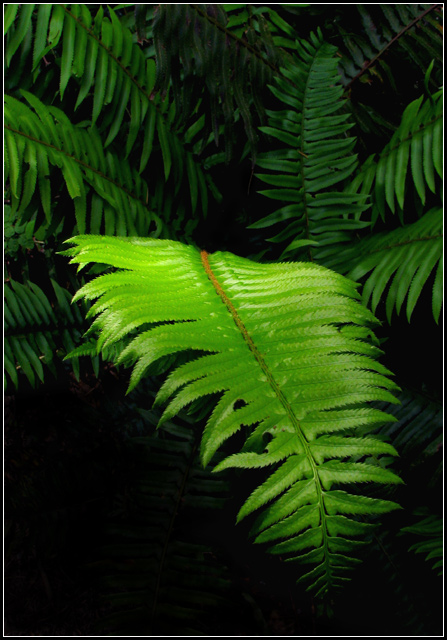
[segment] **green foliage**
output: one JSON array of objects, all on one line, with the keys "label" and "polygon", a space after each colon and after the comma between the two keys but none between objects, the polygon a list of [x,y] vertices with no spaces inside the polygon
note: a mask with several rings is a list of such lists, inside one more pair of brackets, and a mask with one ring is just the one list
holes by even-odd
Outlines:
[{"label": "green foliage", "polygon": [[375,76],[379,78],[381,83],[389,82],[395,89],[399,79],[390,57],[398,56],[401,64],[406,64],[414,75],[418,72],[424,74],[430,62],[434,58],[441,63],[442,57],[439,35],[441,26],[436,15],[439,5],[367,4],[369,5],[356,5],[352,18],[354,29],[348,30],[340,20],[335,21],[335,28],[341,36],[342,60],[341,64],[346,83],[351,84],[362,76],[368,81]]},{"label": "green foliage", "polygon": [[[110,146],[124,126],[124,161],[132,152],[137,155],[138,161],[132,160],[135,167],[131,181],[147,167],[154,148],[154,139],[158,139],[166,181],[172,175],[175,192],[187,175],[193,214],[198,203],[197,192],[202,196],[202,212],[206,216],[207,202],[205,178],[201,169],[171,128],[175,110],[167,112],[160,100],[150,100],[155,80],[155,64],[153,59],[145,59],[142,50],[134,41],[131,31],[121,24],[112,8],[107,9],[110,17],[104,16],[104,9],[101,5],[96,15],[92,16],[86,5],[38,5],[36,21],[31,20],[34,4],[19,9],[20,16],[15,30],[13,22],[7,33],[6,56],[7,67],[29,63],[30,51],[25,46],[27,37],[34,40],[32,63],[37,82],[43,73],[41,62],[46,56],[56,53],[58,62],[58,92],[62,101],[67,91],[76,83],[73,96],[75,113],[89,96],[91,103],[89,110],[88,133],[94,136],[87,157],[97,171],[105,149]],[[44,116],[45,142],[59,147],[51,117],[44,108],[38,115]],[[126,166],[116,168],[110,162],[107,168],[100,165],[110,182],[116,180],[116,173],[123,179],[130,173]],[[72,197],[76,203],[81,181],[79,175],[72,177],[74,183]],[[126,187],[138,202],[142,197],[137,185],[135,192],[129,184],[117,183]],[[118,199],[112,206],[115,212],[123,205]],[[100,127],[101,139],[95,136],[94,124]],[[75,148],[75,158],[79,161],[82,148]],[[183,162],[172,163],[172,159],[183,155]],[[97,148],[98,158],[91,154],[91,146]],[[123,124],[125,111],[130,112],[130,118]],[[67,161],[67,153],[72,154],[68,147],[64,156],[66,164],[74,165]],[[17,166],[14,151],[10,163]],[[141,143],[140,131],[144,131],[144,144]],[[70,146],[70,137],[62,141]],[[65,117],[63,125],[70,126]],[[143,194],[147,204],[148,194]],[[20,62],[14,59],[20,54]],[[75,136],[83,137],[76,132]]]},{"label": "green foliage", "polygon": [[[278,174],[257,174],[261,180],[278,188],[261,191],[267,197],[289,203],[266,217],[252,224],[250,228],[262,228],[280,224],[282,228],[270,241],[279,243],[288,242],[281,257],[300,256],[299,248],[306,246],[310,259],[319,259],[319,248],[329,244],[338,246],[349,239],[352,231],[365,227],[368,223],[358,220],[359,215],[365,208],[365,197],[354,193],[335,191],[333,187],[338,186],[352,174],[357,164],[356,156],[351,153],[355,143],[355,138],[343,136],[353,126],[347,113],[335,115],[343,106],[342,96],[343,92],[337,69],[336,49],[324,42],[321,32],[317,35],[311,34],[311,41],[297,45],[297,54],[282,72],[284,78],[276,79],[276,87],[271,87],[272,92],[283,104],[286,109],[278,112],[269,112],[269,126],[261,128],[264,132],[286,144],[287,147],[259,155],[257,163],[262,168],[272,170]],[[344,215],[339,216],[342,208]]]},{"label": "green foliage", "polygon": [[[211,135],[218,146],[222,117],[227,161],[231,159],[235,136],[236,115],[242,117],[253,161],[256,155],[258,138],[252,114],[254,108],[262,122],[265,112],[260,93],[278,70],[278,64],[284,56],[278,45],[294,47],[293,40],[286,40],[294,33],[272,8],[243,5],[162,5],[154,9],[153,34],[157,65],[157,71],[154,93],[160,92],[164,100],[171,82],[180,124],[185,124],[193,115],[196,121],[195,134],[200,134],[204,147]],[[275,31],[284,35],[274,37]],[[145,5],[141,5],[143,13]]]},{"label": "green foliage", "polygon": [[[41,288],[31,282],[23,284],[12,280],[7,282],[4,288],[5,300],[4,310],[5,324],[4,364],[6,371],[17,388],[18,378],[17,370],[23,371],[32,386],[36,386],[37,380],[44,381],[44,364],[56,375],[54,364],[54,353],[59,350],[62,356],[72,351],[82,335],[84,321],[80,311],[76,306],[70,305],[72,295],[55,281],[51,281],[54,293],[52,305]],[[77,359],[73,359],[73,369],[79,376],[79,367]]]},{"label": "green foliage", "polygon": [[6,205],[4,208],[4,252],[13,258],[16,258],[20,251],[33,249],[34,245],[33,234],[34,230],[35,222],[33,219],[27,223],[20,224],[17,214],[13,212],[10,205]]},{"label": "green foliage", "polygon": [[395,421],[382,426],[374,433],[390,442],[400,453],[399,460],[395,463],[400,475],[405,477],[415,470],[425,466],[428,470],[428,477],[424,479],[424,484],[432,493],[435,489],[442,477],[442,462],[441,458],[443,434],[443,423],[442,404],[424,394],[405,389],[397,396],[399,404],[380,403],[374,406],[379,409],[394,416]]},{"label": "green foliage", "polygon": [[406,298],[406,314],[409,322],[415,306],[432,273],[435,273],[432,289],[432,309],[434,318],[438,323],[443,299],[443,233],[443,213],[441,208],[435,208],[427,212],[419,221],[398,228],[389,232],[379,232],[365,238],[336,258],[341,272],[347,273],[348,277],[357,281],[371,271],[363,287],[363,300],[367,305],[371,297],[371,305],[373,312],[381,300],[388,285],[390,285],[386,293],[386,313],[389,324],[394,310],[399,313]]},{"label": "green foliage", "polygon": [[[187,146],[188,133],[176,134],[173,127],[175,109],[150,96],[155,83],[155,60],[145,57],[132,32],[113,10],[99,7],[95,16],[86,5],[7,5],[5,11],[6,56],[5,137],[5,179],[8,217],[5,231],[7,259],[17,261],[19,248],[27,263],[40,243],[38,252],[54,252],[53,244],[79,232],[174,237],[179,233],[189,237],[200,218],[206,216],[210,197],[219,199],[220,195],[194,154],[193,146]],[[19,384],[16,367],[24,371],[30,382],[44,379],[45,365],[52,363],[46,344],[46,355],[32,341],[26,341],[28,358],[21,353],[14,361],[9,350],[6,369],[15,387]],[[78,343],[81,334],[78,329],[55,325],[52,330],[53,339],[70,350]],[[13,280],[33,279],[27,264],[23,274],[12,275]],[[43,291],[52,290],[52,285],[47,275]],[[11,289],[9,305],[16,291]],[[96,356],[93,361],[96,371],[98,364]]]},{"label": "green foliage", "polygon": [[160,419],[159,425],[176,415],[179,410],[204,396],[221,394],[206,425],[201,445],[201,459],[206,465],[223,443],[245,425],[254,425],[240,453],[229,456],[216,467],[216,472],[229,467],[258,468],[274,466],[272,475],[248,499],[239,513],[238,520],[269,504],[253,526],[257,543],[289,539],[274,545],[273,553],[292,553],[312,549],[297,559],[318,565],[306,575],[314,589],[323,594],[346,579],[343,572],[354,564],[352,555],[358,543],[348,538],[364,533],[366,526],[347,516],[384,513],[396,508],[397,504],[330,488],[356,482],[399,483],[399,477],[378,465],[344,461],[351,456],[397,454],[394,448],[378,439],[346,437],[353,425],[370,425],[388,420],[387,416],[364,406],[370,400],[394,400],[390,392],[397,386],[386,377],[389,372],[372,358],[380,351],[371,343],[373,316],[358,303],[354,284],[333,272],[311,264],[260,265],[225,252],[210,255],[171,241],[79,236],[70,241],[76,245],[65,253],[81,268],[93,261],[108,264],[120,270],[100,277],[85,285],[74,297],[96,300],[88,314],[98,316],[91,328],[99,332],[98,351],[138,328],[140,332],[118,358],[120,363],[135,363],[128,390],[134,389],[152,362],[174,352],[190,350],[209,354],[191,360],[175,369],[167,378],[154,401],[157,406],[172,398]]},{"label": "green foliage", "polygon": [[[152,213],[146,200],[148,186],[128,161],[103,149],[97,128],[92,126],[88,129],[73,125],[62,111],[54,107],[48,108],[32,94],[22,91],[23,96],[34,110],[8,95],[5,99],[5,132],[7,169],[6,176],[10,181],[12,208],[20,213],[25,210],[39,186],[40,204],[48,223],[52,221],[50,166],[60,168],[69,197],[73,200],[76,227],[81,232],[88,230],[93,233],[103,228],[118,235],[148,235],[155,227],[157,236],[162,230],[162,223],[156,214]],[[87,216],[87,199],[89,203],[89,216]]]},{"label": "green foliage", "polygon": [[410,546],[409,550],[413,551],[417,554],[425,554],[425,561],[434,560],[433,569],[439,569],[438,575],[442,575],[443,563],[443,522],[442,518],[432,515],[421,518],[417,523],[402,528],[401,534],[414,534],[419,537],[423,538]]},{"label": "green foliage", "polygon": [[[369,158],[355,180],[355,187],[362,193],[371,193],[373,198],[372,219],[373,225],[380,218],[385,219],[388,208],[393,214],[397,211],[402,219],[406,196],[415,199],[418,195],[422,208],[427,204],[426,187],[435,195],[439,190],[437,176],[442,179],[442,132],[443,92],[439,91],[425,100],[423,96],[410,103],[403,113],[402,120],[390,141],[381,152],[376,162],[374,156]],[[407,175],[411,180],[413,189],[409,189]]]}]

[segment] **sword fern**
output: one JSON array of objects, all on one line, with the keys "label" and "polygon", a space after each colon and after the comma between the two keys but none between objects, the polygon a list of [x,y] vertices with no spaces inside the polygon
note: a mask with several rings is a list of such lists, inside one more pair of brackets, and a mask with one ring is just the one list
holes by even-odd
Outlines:
[{"label": "sword fern", "polygon": [[301,562],[316,565],[303,576],[320,596],[341,585],[348,570],[358,562],[354,552],[371,525],[360,519],[367,514],[382,514],[399,507],[396,503],[345,491],[346,483],[398,483],[402,480],[387,468],[361,460],[366,456],[397,455],[393,446],[377,438],[356,435],[356,428],[380,424],[394,418],[368,406],[369,401],[397,402],[391,392],[397,388],[386,369],[375,359],[380,352],[373,339],[374,315],[361,304],[353,282],[321,266],[307,263],[258,264],[223,251],[212,254],[169,240],[79,236],[69,241],[75,246],[65,252],[81,268],[94,261],[118,269],[95,278],[80,289],[74,299],[96,300],[88,314],[97,316],[90,330],[99,332],[98,352],[130,334],[134,337],[118,358],[119,363],[134,364],[129,390],[136,386],[152,363],[169,354],[185,352],[191,356],[168,375],[156,397],[155,405],[167,405],[160,419],[161,425],[193,402],[210,395],[216,400],[201,441],[201,460],[206,465],[225,441],[243,427],[249,427],[242,451],[228,456],[216,466],[216,471],[230,467],[271,469],[271,475],[250,495],[239,512],[238,520],[262,509],[252,528],[258,542],[274,543],[273,553],[290,554]]}]

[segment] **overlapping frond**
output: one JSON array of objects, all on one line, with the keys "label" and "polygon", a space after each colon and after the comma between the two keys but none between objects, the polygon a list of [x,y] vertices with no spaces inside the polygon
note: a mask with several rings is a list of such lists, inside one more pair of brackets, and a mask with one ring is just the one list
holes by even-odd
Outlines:
[{"label": "overlapping frond", "polygon": [[96,123],[105,106],[110,105],[113,115],[112,122],[107,139],[106,146],[113,140],[120,129],[127,106],[131,109],[131,123],[125,152],[130,153],[138,132],[142,128],[146,112],[155,108],[148,103],[155,76],[155,65],[152,59],[146,60],[140,48],[134,43],[131,31],[122,26],[113,9],[109,8],[106,16],[101,4],[94,18],[87,5],[30,4],[26,5],[15,5],[19,11],[19,18],[8,24],[6,48],[6,60],[8,67],[23,38],[32,36],[33,41],[32,66],[35,71],[45,56],[52,54],[60,57],[60,76],[59,91],[62,98],[71,78],[77,78],[80,83],[75,108],[79,107],[89,94],[93,92],[92,124]]},{"label": "overlapping frond", "polygon": [[[77,306],[70,305],[71,294],[52,279],[54,294],[54,301],[53,305],[40,287],[31,281],[24,284],[10,280],[4,286],[5,301],[4,306],[4,319],[5,323],[4,334],[4,363],[5,371],[13,385],[18,389],[20,378],[20,371],[24,373],[31,385],[35,387],[39,379],[43,383],[46,367],[55,374],[55,358],[57,351],[60,358],[73,351],[80,339],[84,330],[84,320]],[[72,361],[74,373],[78,375],[79,369],[78,358]]]},{"label": "overlapping frond", "polygon": [[434,492],[442,481],[443,468],[442,459],[443,425],[443,409],[442,404],[422,394],[404,389],[398,396],[399,404],[378,403],[375,407],[394,416],[397,420],[393,423],[381,425],[376,432],[378,436],[385,439],[393,444],[401,455],[395,465],[403,476],[420,469],[424,466],[429,469],[429,478],[423,483],[429,492]]},{"label": "overlapping frond", "polygon": [[[53,217],[53,202],[51,186],[51,166],[60,170],[69,195],[73,201],[73,222],[79,230],[99,231],[107,228],[109,233],[124,235],[148,234],[150,230],[162,232],[162,221],[152,210],[147,183],[127,160],[105,150],[102,144],[100,135],[95,127],[86,128],[73,125],[65,114],[55,107],[47,107],[30,93],[23,91],[23,96],[32,108],[10,96],[5,96],[5,141],[6,145],[5,162],[6,167],[5,178],[9,182],[12,210],[22,214],[30,203],[38,190],[42,209],[48,223]],[[63,218],[70,218],[66,210]]]},{"label": "overlapping frond", "polygon": [[399,314],[406,299],[406,314],[409,321],[423,289],[428,282],[432,282],[432,309],[435,320],[439,321],[443,300],[443,210],[437,207],[427,212],[424,216],[414,223],[403,226],[389,232],[375,233],[356,243],[332,261],[331,265],[358,282],[368,274],[363,287],[363,302],[371,305],[373,313],[380,301],[386,297],[386,315],[390,323],[394,309]]},{"label": "overlapping frond", "polygon": [[397,4],[359,4],[353,6],[350,29],[343,22],[335,21],[335,27],[341,35],[340,49],[342,54],[341,66],[344,82],[349,86],[365,75],[378,78],[381,83],[390,82],[394,87],[398,79],[399,70],[390,59],[391,52],[397,50],[401,64],[403,60],[408,61],[409,68],[424,73],[433,58],[437,61],[441,71],[443,56],[442,24],[438,19],[437,10],[441,9],[443,5]]},{"label": "overlapping frond", "polygon": [[[292,553],[304,562],[317,565],[306,577],[320,595],[345,580],[345,570],[355,563],[354,552],[358,544],[349,538],[363,534],[368,526],[358,520],[359,515],[385,513],[397,507],[396,503],[349,493],[340,487],[353,483],[400,483],[400,479],[388,469],[361,461],[364,456],[396,455],[395,449],[385,442],[371,437],[358,438],[347,435],[352,428],[386,422],[391,417],[368,406],[370,400],[393,402],[395,385],[387,376],[389,372],[374,359],[381,351],[372,343],[374,316],[359,302],[355,284],[336,273],[310,263],[258,264],[228,253],[208,254],[175,242],[147,239],[82,236],[70,240],[75,246],[66,252],[80,268],[92,262],[104,263],[119,269],[90,281],[74,297],[96,300],[89,315],[98,315],[91,329],[99,331],[98,350],[138,328],[140,332],[120,355],[119,362],[135,364],[129,388],[134,388],[152,363],[167,354],[196,351],[200,355],[177,367],[166,379],[157,396],[156,405],[168,403],[160,419],[160,425],[197,399],[217,394],[218,398],[202,437],[201,458],[206,465],[223,443],[245,425],[252,427],[242,451],[223,460],[215,470],[231,467],[255,468],[273,467],[273,474],[246,500],[238,519],[266,506],[253,527],[259,542],[275,542],[274,553]],[[355,454],[357,462],[345,461]]]},{"label": "overlapping frond", "polygon": [[171,83],[177,108],[177,119],[182,124],[188,122],[192,116],[196,122],[194,126],[195,134],[200,133],[203,148],[211,135],[217,146],[223,129],[226,159],[230,159],[235,141],[234,130],[237,116],[242,118],[251,153],[254,159],[258,139],[254,122],[253,111],[262,119],[265,114],[260,93],[278,70],[278,64],[282,57],[282,53],[271,32],[271,23],[263,16],[265,12],[277,22],[273,30],[285,29],[289,35],[293,30],[271,9],[249,5],[188,5],[160,4],[154,13],[153,33],[157,64],[155,91],[164,97]]},{"label": "overlapping frond", "polygon": [[378,157],[370,156],[352,183],[353,189],[365,194],[371,194],[372,202],[372,222],[375,223],[379,217],[385,219],[388,210],[403,217],[403,210],[409,200],[418,196],[423,206],[427,202],[427,192],[438,193],[443,175],[443,91],[440,90],[428,99],[422,96],[408,105],[403,114],[401,122],[390,140]]},{"label": "overlapping frond", "polygon": [[[339,251],[340,244],[350,239],[353,230],[363,228],[366,224],[358,219],[365,206],[366,196],[334,189],[336,185],[340,187],[353,172],[357,164],[357,157],[352,152],[356,139],[346,135],[352,125],[348,122],[349,114],[337,114],[345,102],[341,99],[343,90],[337,69],[336,48],[323,41],[322,34],[310,36],[312,41],[297,43],[297,54],[289,65],[281,70],[285,78],[275,78],[277,84],[270,89],[284,105],[286,110],[269,112],[269,126],[260,129],[285,144],[280,149],[259,154],[257,165],[274,173],[258,174],[259,179],[276,188],[261,191],[266,197],[289,203],[249,227],[257,229],[279,225],[280,231],[270,240],[285,246],[282,256],[304,255],[318,259],[320,247],[327,252],[328,245],[336,245]],[[301,247],[307,247],[305,255],[298,253]]]},{"label": "overlapping frond", "polygon": [[124,159],[138,146],[139,155],[138,172],[145,171],[155,146],[162,156],[165,180],[173,176],[174,191],[178,190],[183,178],[187,174],[193,214],[196,210],[199,194],[205,216],[207,208],[207,184],[202,168],[191,151],[185,148],[183,138],[174,132],[173,123],[176,108],[170,110],[158,99],[151,99],[155,78],[155,60],[145,56],[129,28],[123,25],[112,8],[100,5],[95,17],[87,5],[32,4],[16,5],[18,9],[7,9],[7,23],[6,60],[8,68],[19,46],[24,47],[28,41],[33,43],[32,60],[29,46],[20,61],[21,66],[28,65],[37,75],[45,72],[45,56],[55,56],[60,66],[59,94],[62,101],[68,87],[75,92],[75,112],[87,98],[91,114],[91,124],[100,126],[104,149],[108,147],[119,134],[125,134]]}]

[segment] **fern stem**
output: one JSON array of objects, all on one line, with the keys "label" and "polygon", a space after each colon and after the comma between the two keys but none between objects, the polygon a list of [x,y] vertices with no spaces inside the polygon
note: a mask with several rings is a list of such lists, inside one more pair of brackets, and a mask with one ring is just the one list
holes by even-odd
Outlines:
[{"label": "fern stem", "polygon": [[[248,50],[264,64],[266,65],[282,77],[284,77],[279,69],[272,63],[266,59],[253,47],[247,42],[237,36],[220,23],[214,18],[210,16],[205,12],[197,5],[191,4],[190,6],[200,15],[207,20],[226,35],[234,40],[239,44]],[[251,21],[251,15],[250,18]]]},{"label": "fern stem", "polygon": [[350,81],[346,86],[344,90],[348,90],[354,82],[364,74],[383,54],[386,50],[412,27],[425,17],[429,13],[439,7],[442,7],[442,4],[434,4],[424,11],[407,25],[395,36],[370,60],[366,63],[363,67]]}]

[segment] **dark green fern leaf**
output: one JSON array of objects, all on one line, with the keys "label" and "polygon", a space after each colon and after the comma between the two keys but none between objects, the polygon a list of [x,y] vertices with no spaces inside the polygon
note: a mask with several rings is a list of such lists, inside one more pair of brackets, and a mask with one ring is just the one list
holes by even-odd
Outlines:
[{"label": "dark green fern leaf", "polygon": [[[365,207],[365,196],[348,192],[334,192],[334,186],[342,184],[353,172],[357,164],[357,157],[351,153],[356,139],[345,135],[352,125],[348,122],[349,114],[336,114],[344,104],[341,98],[343,89],[339,80],[335,47],[324,42],[320,33],[311,35],[311,41],[297,44],[297,53],[290,65],[281,70],[285,78],[276,79],[276,85],[270,89],[284,105],[286,110],[269,113],[269,127],[261,127],[262,131],[286,145],[277,150],[266,152],[258,156],[257,165],[274,172],[269,174],[257,174],[259,178],[275,188],[259,192],[270,198],[288,203],[266,217],[252,224],[250,228],[258,229],[279,225],[281,230],[270,241],[286,245],[281,257],[303,255],[318,259],[320,249],[327,251],[327,245],[336,245],[338,250],[341,243],[351,239],[351,232],[368,224],[357,219]],[[301,251],[302,247],[306,247],[306,255]]]},{"label": "dark green fern leaf", "polygon": [[204,431],[201,446],[201,460],[207,465],[221,445],[244,425],[253,427],[241,452],[224,459],[216,469],[273,467],[273,473],[242,507],[239,518],[266,507],[255,525],[258,541],[276,542],[284,550],[296,553],[310,548],[300,559],[317,565],[306,576],[320,596],[343,582],[345,571],[354,564],[355,541],[349,539],[364,530],[357,520],[359,514],[381,514],[398,507],[395,503],[348,493],[337,487],[352,483],[400,483],[400,479],[389,470],[373,464],[343,461],[350,456],[395,455],[395,448],[370,436],[361,440],[345,435],[352,426],[381,424],[392,418],[367,406],[369,401],[395,401],[391,392],[397,386],[386,377],[389,372],[373,358],[381,351],[371,342],[373,315],[359,303],[356,284],[329,270],[309,263],[261,265],[228,253],[209,254],[171,241],[81,236],[70,241],[76,246],[66,252],[81,268],[92,261],[108,264],[120,270],[92,280],[77,293],[75,298],[97,299],[90,314],[99,314],[91,329],[100,331],[98,351],[138,328],[143,329],[122,353],[118,361],[134,365],[129,390],[134,388],[153,361],[171,353],[198,351],[206,354],[177,367],[167,378],[156,397],[157,406],[171,399],[160,420],[160,425],[196,400],[216,393],[220,396]]},{"label": "dark green fern leaf", "polygon": [[[10,380],[17,389],[20,383],[20,372],[23,372],[32,386],[37,386],[39,380],[43,383],[46,367],[55,375],[55,356],[61,359],[78,344],[84,330],[82,316],[77,306],[70,306],[71,294],[52,279],[54,303],[50,301],[41,288],[31,282],[24,284],[10,280],[5,285],[4,290],[5,298],[4,311],[5,325],[4,366]],[[75,357],[72,364],[75,374],[79,375],[79,359]]]},{"label": "dark green fern leaf", "polygon": [[[263,118],[264,112],[259,95],[278,70],[278,63],[283,57],[282,51],[275,44],[270,31],[270,24],[262,14],[267,8],[248,7],[241,11],[237,5],[181,5],[161,4],[154,13],[153,32],[157,63],[156,81],[153,96],[158,94],[164,99],[171,84],[177,108],[177,122],[179,127],[194,125],[201,134],[201,152],[211,138],[218,145],[222,125],[224,134],[226,157],[230,158],[234,140],[233,131],[236,113],[242,118],[251,154],[254,160],[258,140],[253,115],[253,109]],[[277,25],[273,27],[274,32],[285,26],[288,33],[292,31],[273,10],[269,12],[277,17]],[[233,101],[238,110],[233,110]]]},{"label": "dark green fern leaf", "polygon": [[[34,23],[28,15],[28,9],[20,9],[18,23],[26,12],[27,33],[34,36],[33,66],[35,75],[44,74],[43,57],[50,54],[56,56],[60,63],[59,93],[62,100],[70,84],[77,94],[74,107],[75,112],[87,99],[91,107],[91,124],[97,124],[102,133],[106,129],[102,147],[108,148],[124,128],[126,143],[124,157],[128,157],[137,145],[143,132],[144,138],[140,160],[139,173],[144,170],[158,141],[165,168],[165,178],[169,178],[172,155],[179,160],[173,166],[174,190],[181,184],[181,172],[188,161],[192,168],[188,175],[191,190],[196,189],[199,182],[206,184],[201,166],[194,155],[184,147],[173,127],[172,117],[159,99],[151,99],[155,78],[155,61],[151,58],[147,58],[133,38],[132,32],[122,24],[112,8],[107,8],[110,18],[105,15],[103,7],[99,8],[94,18],[88,5],[37,5],[37,15]],[[7,46],[8,55],[12,57],[15,51],[14,44]],[[202,198],[202,209],[206,215],[206,200]],[[130,119],[124,117],[127,111]]]},{"label": "dark green fern leaf", "polygon": [[[51,177],[50,166],[58,168],[62,175],[69,195],[73,201],[73,215],[78,229],[99,231],[103,228],[108,228],[110,233],[124,234],[146,234],[152,228],[160,233],[163,225],[157,214],[152,211],[148,199],[148,186],[135,169],[131,169],[128,161],[104,150],[101,139],[95,127],[87,129],[72,124],[64,113],[55,107],[47,107],[29,92],[23,92],[24,97],[32,107],[34,111],[25,104],[9,96],[5,96],[5,132],[7,167],[5,177],[9,182],[13,211],[18,210],[21,214],[30,203],[38,187],[40,192],[40,202],[48,223],[52,219]],[[87,216],[87,204],[91,210]]]},{"label": "dark green fern leaf", "polygon": [[435,321],[439,321],[443,300],[443,213],[441,208],[434,208],[416,222],[388,232],[376,233],[362,240],[343,252],[330,264],[353,279],[358,281],[370,273],[363,287],[363,300],[365,304],[371,303],[373,313],[381,300],[386,297],[386,308],[387,318],[390,323],[394,309],[399,313],[406,299],[406,314],[409,321],[423,289],[433,273],[432,290],[432,310]]},{"label": "dark green fern leaf", "polygon": [[426,561],[434,561],[433,570],[437,570],[438,575],[443,575],[443,518],[431,515],[422,518],[414,524],[402,528],[399,535],[410,534],[420,539],[410,546],[409,550],[413,551],[417,554],[424,554]]},{"label": "dark green fern leaf", "polygon": [[348,87],[366,75],[384,82],[396,83],[399,71],[390,56],[397,49],[401,66],[404,62],[408,65],[408,73],[424,73],[433,58],[442,67],[442,28],[436,17],[437,11],[442,5],[423,5],[419,4],[395,5],[386,4],[368,5],[354,5],[351,18],[351,27],[348,31],[341,21],[334,21],[340,34],[341,66],[345,83]]},{"label": "dark green fern leaf", "polygon": [[[397,209],[402,217],[409,198],[414,198],[416,192],[422,204],[426,204],[427,190],[435,194],[439,191],[439,183],[443,176],[443,160],[442,156],[443,140],[443,90],[424,100],[423,96],[410,103],[403,113],[402,120],[390,141],[380,154],[377,160],[371,155],[354,180],[352,188],[360,190],[360,193],[371,193],[372,201],[372,222],[375,223],[379,217],[384,220],[388,209],[394,213]],[[412,182],[413,190],[408,188]]]}]

